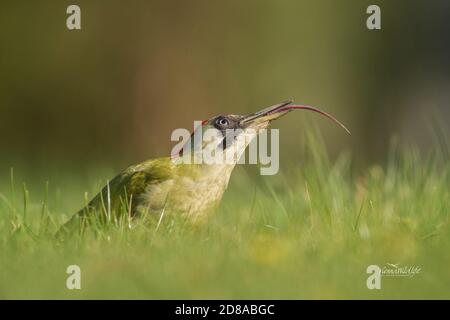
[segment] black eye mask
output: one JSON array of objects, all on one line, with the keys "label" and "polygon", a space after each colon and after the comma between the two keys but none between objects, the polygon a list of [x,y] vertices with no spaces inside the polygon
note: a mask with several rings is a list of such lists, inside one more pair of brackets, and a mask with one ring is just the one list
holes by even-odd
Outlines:
[{"label": "black eye mask", "polygon": [[[229,117],[223,116],[218,116],[214,121],[214,127],[219,130],[222,134],[224,138],[222,142],[222,147],[224,150],[231,146],[234,140],[236,139],[235,130],[239,130],[240,128],[238,119],[234,119]],[[224,122],[227,122],[227,125],[223,125]]]}]

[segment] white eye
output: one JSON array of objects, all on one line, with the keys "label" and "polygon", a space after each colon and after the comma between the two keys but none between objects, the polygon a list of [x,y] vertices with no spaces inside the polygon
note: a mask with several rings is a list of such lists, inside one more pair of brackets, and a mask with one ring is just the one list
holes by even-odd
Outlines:
[{"label": "white eye", "polygon": [[219,125],[223,127],[227,126],[229,125],[229,121],[225,118],[220,118],[215,122]]}]

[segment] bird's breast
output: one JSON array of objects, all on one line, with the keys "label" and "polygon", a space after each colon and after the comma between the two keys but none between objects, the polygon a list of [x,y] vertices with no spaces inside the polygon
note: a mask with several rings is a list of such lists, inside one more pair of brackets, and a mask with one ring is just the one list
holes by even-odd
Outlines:
[{"label": "bird's breast", "polygon": [[180,174],[172,179],[148,187],[144,196],[144,205],[151,211],[160,211],[165,208],[171,212],[185,216],[193,220],[198,220],[204,218],[217,207],[228,184],[232,168],[226,167],[201,169],[185,174]]}]

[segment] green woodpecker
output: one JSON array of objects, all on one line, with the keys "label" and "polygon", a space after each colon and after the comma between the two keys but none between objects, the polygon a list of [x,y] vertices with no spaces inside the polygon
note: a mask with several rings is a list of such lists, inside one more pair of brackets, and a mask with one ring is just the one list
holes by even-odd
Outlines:
[{"label": "green woodpecker", "polygon": [[[330,115],[314,107],[302,105],[293,105],[289,102],[284,102],[264,109],[258,112],[248,115],[222,115],[203,121],[201,128],[204,136],[206,132],[215,133],[207,139],[201,139],[201,144],[196,146],[192,139],[187,142],[189,152],[181,152],[171,157],[153,159],[131,166],[119,174],[106,185],[101,192],[90,201],[87,206],[74,215],[70,221],[61,227],[59,234],[65,233],[89,222],[92,217],[102,222],[116,218],[121,214],[127,214],[134,217],[144,214],[160,214],[164,211],[179,214],[194,222],[204,221],[218,205],[227,186],[232,171],[237,161],[251,141],[274,120],[279,118],[294,109],[303,109],[317,112],[331,119],[348,131],[343,124]],[[210,164],[188,161],[208,148],[218,153],[228,150],[233,150],[232,161]],[[228,133],[231,129],[239,134],[230,137]],[[245,136],[245,140],[238,140],[239,136]],[[245,141],[238,145],[236,141]]]}]

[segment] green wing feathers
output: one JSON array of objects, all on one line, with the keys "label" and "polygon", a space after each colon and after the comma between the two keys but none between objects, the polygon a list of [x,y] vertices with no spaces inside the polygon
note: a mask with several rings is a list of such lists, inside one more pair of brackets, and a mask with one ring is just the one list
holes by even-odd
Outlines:
[{"label": "green wing feathers", "polygon": [[80,227],[80,224],[96,222],[102,224],[112,219],[119,219],[125,215],[131,214],[133,217],[136,213],[136,208],[140,206],[148,189],[172,178],[174,174],[174,166],[168,157],[146,161],[137,165],[132,166],[123,171],[108,183],[86,206],[73,216],[71,220],[62,226],[58,234],[69,232],[75,228]]}]

